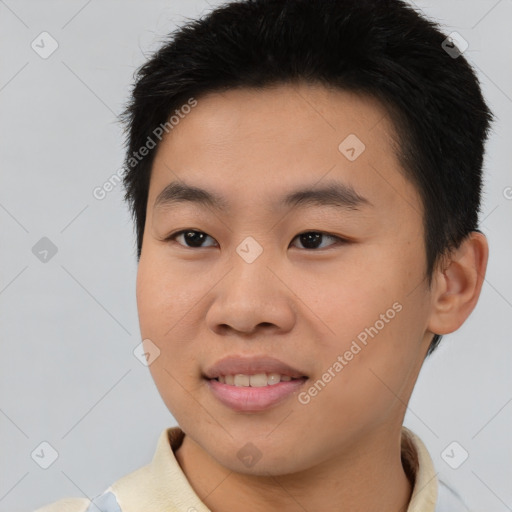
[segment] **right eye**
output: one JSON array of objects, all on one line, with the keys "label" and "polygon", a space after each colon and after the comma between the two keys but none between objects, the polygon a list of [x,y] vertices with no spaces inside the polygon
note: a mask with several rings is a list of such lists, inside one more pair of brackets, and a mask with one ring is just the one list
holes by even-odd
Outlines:
[{"label": "right eye", "polygon": [[[183,244],[178,241],[179,245],[189,248],[199,248],[203,247],[200,245],[205,239],[210,236],[205,233],[197,230],[189,229],[184,229],[186,230],[181,230],[168,236],[164,241],[177,241],[177,238],[183,236],[184,244]],[[214,240],[211,236],[210,239]],[[185,245],[190,244],[191,245]]]}]

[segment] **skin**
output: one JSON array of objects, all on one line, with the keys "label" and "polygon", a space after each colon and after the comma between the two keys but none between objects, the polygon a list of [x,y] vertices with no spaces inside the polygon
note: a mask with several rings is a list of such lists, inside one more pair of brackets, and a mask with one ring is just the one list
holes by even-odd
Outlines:
[{"label": "skin", "polygon": [[[145,231],[137,279],[137,299],[142,338],[151,340],[162,351],[149,368],[163,400],[186,435],[175,456],[195,491],[213,512],[235,512],[243,502],[252,511],[364,511],[395,512],[407,509],[412,489],[400,461],[400,435],[405,411],[434,332],[444,335],[457,329],[476,306],[486,268],[488,249],[485,237],[475,232],[436,270],[430,291],[425,278],[426,259],[422,223],[423,209],[416,188],[404,177],[392,146],[393,128],[383,107],[373,99],[311,85],[282,85],[262,90],[232,90],[200,97],[197,106],[165,137],[159,146],[151,176]],[[326,372],[362,331],[376,322],[396,301],[403,307],[307,405],[299,402],[295,394],[266,411],[238,413],[217,401],[200,375],[207,367],[227,355],[271,355],[301,370],[309,377],[306,389]],[[345,182],[374,205],[346,211],[323,207],[271,210],[272,203],[299,185],[314,187],[329,179]],[[227,215],[192,203],[157,209],[152,208],[160,191],[173,180],[201,186],[224,196],[230,206]],[[353,132],[367,147],[353,163],[338,150],[339,143]],[[250,265],[236,253],[236,247],[249,235],[263,247],[263,253]],[[183,236],[168,242],[164,238],[181,229],[193,229],[208,235],[200,248],[191,247]],[[314,249],[308,249],[297,235],[311,231],[349,238],[344,245],[326,235]],[[247,468],[236,454],[249,441],[261,452],[261,460]]]}]

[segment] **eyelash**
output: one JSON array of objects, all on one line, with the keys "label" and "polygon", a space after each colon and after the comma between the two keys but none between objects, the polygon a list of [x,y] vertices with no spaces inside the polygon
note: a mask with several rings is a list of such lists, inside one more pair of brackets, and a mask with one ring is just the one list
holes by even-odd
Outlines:
[{"label": "eyelash", "polygon": [[[345,244],[349,243],[349,240],[322,231],[318,231],[310,230],[297,234],[292,241],[298,237],[302,235],[311,234],[318,234],[323,235],[336,240],[336,243],[331,245],[327,249],[331,247]],[[181,235],[187,233],[201,233],[206,235],[213,239],[214,238],[204,232],[198,230],[192,229],[185,229],[173,233],[164,239],[164,241],[169,242],[173,242],[177,243],[176,238]],[[202,249],[206,247],[190,247],[182,244],[178,244],[182,247],[189,249]],[[325,250],[325,248],[321,249],[303,249],[309,251],[314,251]]]}]

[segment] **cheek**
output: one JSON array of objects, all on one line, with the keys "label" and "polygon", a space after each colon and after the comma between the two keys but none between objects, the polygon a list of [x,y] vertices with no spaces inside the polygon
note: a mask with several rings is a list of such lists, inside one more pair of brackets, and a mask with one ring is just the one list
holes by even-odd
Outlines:
[{"label": "cheek", "polygon": [[315,418],[322,418],[322,427],[326,434],[338,432],[342,428],[346,433],[352,431],[355,436],[361,428],[385,423],[390,414],[402,409],[402,404],[407,403],[412,371],[415,367],[416,355],[411,348],[411,341],[404,338],[400,331],[400,317],[396,317],[372,338],[369,334],[365,345],[356,338],[347,338],[329,347],[330,357],[324,355],[322,368],[311,383],[311,387],[306,390],[312,397],[309,404],[303,406],[305,415]]},{"label": "cheek", "polygon": [[297,290],[297,294],[309,310],[306,315],[311,317],[313,313],[316,318],[315,322],[325,334],[324,341],[327,345],[331,345],[334,341],[337,348],[342,349],[352,341],[356,336],[379,320],[380,315],[391,309],[388,316],[395,316],[395,312],[392,308],[394,303],[401,298],[398,292],[400,285],[391,275],[386,275],[382,272],[376,272],[372,261],[354,263],[352,267],[348,265],[332,267],[326,276],[310,275],[303,274],[300,279],[301,288]]},{"label": "cheek", "polygon": [[[376,422],[392,408],[401,406],[397,395],[407,402],[406,391],[409,385],[411,371],[417,365],[420,346],[424,334],[426,313],[424,297],[420,286],[411,294],[413,277],[403,270],[403,261],[381,258],[380,262],[387,261],[379,267],[376,260],[363,262],[371,272],[350,272],[335,274],[338,278],[324,283],[323,293],[316,292],[309,297],[314,310],[322,320],[322,324],[329,327],[329,335],[318,339],[314,342],[323,345],[320,351],[322,360],[316,379],[329,380],[329,368],[336,376],[324,388],[321,381],[318,386],[321,391],[311,391],[323,396],[317,402],[319,415],[322,409],[320,402],[330,403],[335,411],[348,411],[358,417],[362,424],[373,417]],[[420,268],[411,269],[421,282]],[[342,356],[341,371],[338,356]],[[316,407],[312,403],[311,412]]]},{"label": "cheek", "polygon": [[186,322],[193,303],[197,301],[197,290],[193,289],[198,286],[191,277],[179,272],[174,272],[164,263],[157,258],[152,258],[148,255],[140,259],[137,275],[137,285],[136,296],[141,332],[143,336],[163,340],[172,337],[173,333],[172,329],[179,330],[181,325]]},{"label": "cheek", "polygon": [[204,288],[188,275],[170,270],[168,266],[154,257],[150,258],[148,253],[140,259],[137,276],[137,305],[142,339],[150,339],[160,350],[159,357],[149,366],[152,375],[159,388],[166,389],[165,393],[179,394],[180,387],[174,378],[183,383],[196,382],[198,376],[194,372],[197,368],[195,344],[199,340],[198,331],[200,324],[197,316],[201,311],[198,303]]},{"label": "cheek", "polygon": [[141,258],[138,268],[136,284],[136,293],[137,307],[141,332],[142,337],[152,339],[158,337],[158,321],[159,315],[158,313],[161,308],[161,300],[160,296],[161,290],[157,283],[155,267],[151,265],[147,258]]},{"label": "cheek", "polygon": [[376,283],[371,279],[366,282],[359,281],[355,286],[353,282],[345,287],[329,288],[322,299],[324,306],[319,316],[329,328],[331,334],[319,340],[324,345],[322,351],[328,358],[322,357],[325,364],[334,362],[339,355],[345,356],[347,366],[357,368],[357,379],[363,375],[367,378],[373,378],[370,370],[375,366],[375,372],[381,369],[391,376],[396,375],[399,380],[401,374],[408,372],[409,362],[417,357],[424,331],[427,316],[426,303],[419,292],[410,294],[409,290],[405,291],[399,276],[386,280],[381,275],[381,283]]}]

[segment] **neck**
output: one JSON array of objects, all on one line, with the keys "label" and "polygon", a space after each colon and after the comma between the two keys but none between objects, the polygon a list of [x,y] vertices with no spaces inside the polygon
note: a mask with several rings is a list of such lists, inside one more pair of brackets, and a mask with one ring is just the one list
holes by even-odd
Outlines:
[{"label": "neck", "polygon": [[175,452],[176,458],[194,491],[212,512],[239,512],[241,503],[252,512],[297,511],[311,510],[363,512],[406,512],[411,498],[412,488],[401,461],[401,425],[391,436],[389,432],[372,433],[371,438],[366,437],[351,445],[350,453],[338,454],[318,465],[298,473],[275,476],[259,476],[235,473],[221,465],[186,435],[182,444]]}]

